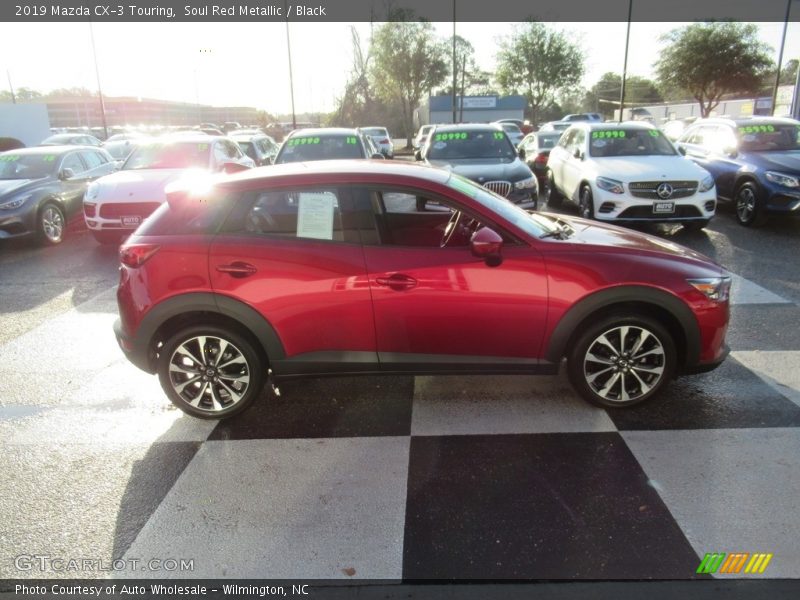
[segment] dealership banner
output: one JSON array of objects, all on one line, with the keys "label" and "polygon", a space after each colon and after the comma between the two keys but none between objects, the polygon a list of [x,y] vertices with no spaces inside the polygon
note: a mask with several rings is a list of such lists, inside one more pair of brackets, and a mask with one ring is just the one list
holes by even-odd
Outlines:
[{"label": "dealership banner", "polygon": [[49,0],[6,0],[0,4],[0,20],[7,22],[50,22],[73,21],[132,22],[196,21],[221,22],[292,21],[307,22],[374,22],[408,20],[479,22],[492,21],[497,22],[535,20],[546,22],[617,22],[630,20],[641,22],[675,22],[721,20],[783,22],[789,7],[789,20],[800,21],[800,0],[761,0],[757,2],[732,2],[728,0],[585,0],[490,0],[444,0],[432,2],[427,0],[271,0]]}]

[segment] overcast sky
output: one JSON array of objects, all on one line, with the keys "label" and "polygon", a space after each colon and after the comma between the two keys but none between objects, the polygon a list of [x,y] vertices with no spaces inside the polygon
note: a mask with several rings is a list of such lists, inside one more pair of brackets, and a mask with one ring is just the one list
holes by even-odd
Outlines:
[{"label": "overcast sky", "polygon": [[[252,106],[275,113],[290,112],[285,23],[97,23],[93,24],[102,89],[108,96],[134,96],[219,105]],[[97,88],[88,23],[15,23],[12,28],[6,23],[0,41],[0,86],[8,90],[7,73],[14,88],[27,87],[43,92],[62,87]],[[336,97],[341,93],[352,63],[350,23],[290,23],[296,112],[327,112],[333,110]],[[622,71],[626,23],[552,23],[582,45],[586,55],[585,86],[590,87],[605,71]],[[632,75],[651,76],[661,47],[657,37],[681,23],[632,23],[628,73]],[[512,31],[513,23],[456,23],[456,32],[473,43],[480,66],[493,71],[499,39]],[[783,23],[758,24],[762,39],[774,48],[774,58],[777,62]],[[800,57],[800,22],[789,23],[784,61]],[[453,23],[435,23],[438,33],[444,38],[452,35]],[[369,23],[356,23],[364,44],[369,37]]]}]

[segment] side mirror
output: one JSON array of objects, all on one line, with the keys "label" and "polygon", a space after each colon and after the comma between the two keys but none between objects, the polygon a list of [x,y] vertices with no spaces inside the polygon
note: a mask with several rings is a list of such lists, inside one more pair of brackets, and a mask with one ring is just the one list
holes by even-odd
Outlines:
[{"label": "side mirror", "polygon": [[502,262],[501,249],[502,251],[503,241],[500,235],[490,228],[486,227],[481,227],[472,236],[470,240],[470,250],[473,256],[483,259],[488,266],[493,267],[499,266]]},{"label": "side mirror", "polygon": [[64,168],[58,173],[58,178],[63,181],[71,179],[75,176],[73,169],[69,168]]},{"label": "side mirror", "polygon": [[220,165],[220,170],[228,174],[233,174],[245,170],[249,169],[251,167],[235,162],[225,162]]},{"label": "side mirror", "polygon": [[723,148],[723,153],[727,156],[731,158],[736,158],[738,155],[738,151],[736,147],[734,146],[725,146],[727,147]]},{"label": "side mirror", "polygon": [[384,155],[382,153],[378,152],[374,153],[372,153],[370,158],[375,159],[385,159]]},{"label": "side mirror", "polygon": [[583,159],[583,153],[581,149],[580,148],[576,148],[573,154],[574,157],[581,160]]},{"label": "side mirror", "polygon": [[518,151],[518,155],[521,159],[525,160],[526,156],[526,150],[523,148],[519,148]]},{"label": "side mirror", "polygon": [[414,157],[415,161],[421,161],[422,159],[421,151],[418,150],[414,152]]},{"label": "side mirror", "polygon": [[681,155],[686,156],[687,152],[685,147],[681,146],[678,146],[678,151]]}]

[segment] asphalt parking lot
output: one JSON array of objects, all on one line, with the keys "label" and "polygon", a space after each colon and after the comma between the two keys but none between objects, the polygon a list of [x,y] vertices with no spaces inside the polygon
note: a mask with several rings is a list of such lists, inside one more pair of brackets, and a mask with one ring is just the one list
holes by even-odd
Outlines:
[{"label": "asphalt parking lot", "polygon": [[[202,577],[368,579],[692,580],[706,552],[772,553],[764,578],[800,578],[800,306],[799,222],[772,222],[760,230],[740,227],[724,207],[705,232],[685,232],[679,227],[656,226],[647,231],[710,255],[735,274],[729,342],[732,356],[716,372],[678,380],[658,402],[620,412],[589,407],[574,394],[564,377],[381,377],[310,380],[283,386],[280,399],[265,391],[262,403],[222,424],[193,419],[172,408],[155,380],[128,364],[114,341],[116,250],[97,245],[85,231],[74,231],[60,247],[40,248],[27,241],[0,242],[0,469],[7,484],[0,493],[0,578],[73,577]],[[121,571],[44,569],[24,557],[125,561]],[[192,570],[165,570],[165,559],[192,561]],[[162,561],[161,568],[148,568],[150,559]]]}]

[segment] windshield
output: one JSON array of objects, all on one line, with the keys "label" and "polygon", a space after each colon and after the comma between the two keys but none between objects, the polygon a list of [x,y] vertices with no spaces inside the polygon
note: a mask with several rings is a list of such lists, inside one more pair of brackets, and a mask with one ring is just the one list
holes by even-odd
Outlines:
[{"label": "windshield", "polygon": [[560,138],[560,133],[559,135],[543,136],[539,136],[538,140],[538,144],[539,148],[544,149],[550,149],[554,147]]},{"label": "windshield", "polygon": [[500,126],[502,126],[503,130],[509,133],[516,134],[520,134],[521,132],[520,128],[515,124],[511,123],[504,123]]},{"label": "windshield", "polygon": [[246,155],[254,160],[258,159],[256,151],[253,143],[248,141],[239,141],[237,143],[240,148]]},{"label": "windshield", "polygon": [[121,141],[117,142],[105,143],[104,148],[115,160],[124,160],[133,150],[136,147],[128,141]]},{"label": "windshield", "polygon": [[493,130],[473,131],[452,131],[435,133],[429,143],[427,156],[428,160],[495,159],[512,160],[516,159],[516,151],[504,132]]},{"label": "windshield", "polygon": [[468,179],[453,172],[447,182],[448,186],[470,197],[501,217],[524,231],[530,236],[539,238],[543,236],[559,232],[562,228],[553,220],[540,214],[529,212],[510,202],[505,198],[496,194]]},{"label": "windshield", "polygon": [[208,169],[210,160],[210,144],[193,142],[169,142],[167,143],[156,143],[138,147],[130,156],[123,166],[123,170],[154,169],[171,169],[196,167]]},{"label": "windshield", "polygon": [[760,124],[758,125],[744,125],[737,128],[740,141],[740,150],[747,152],[782,151],[795,151],[800,149],[800,125],[786,124]]},{"label": "windshield", "polygon": [[51,154],[18,154],[8,153],[0,155],[0,179],[37,179],[54,175],[56,167],[59,163],[58,156]]},{"label": "windshield", "polygon": [[596,130],[591,132],[590,155],[596,157],[639,156],[656,155],[675,155],[676,151],[661,131],[653,129],[632,129],[619,128],[613,129]]},{"label": "windshield", "polygon": [[336,159],[356,159],[365,157],[357,136],[340,135],[342,136],[299,136],[288,139],[283,145],[275,161],[276,164],[295,162]]}]

